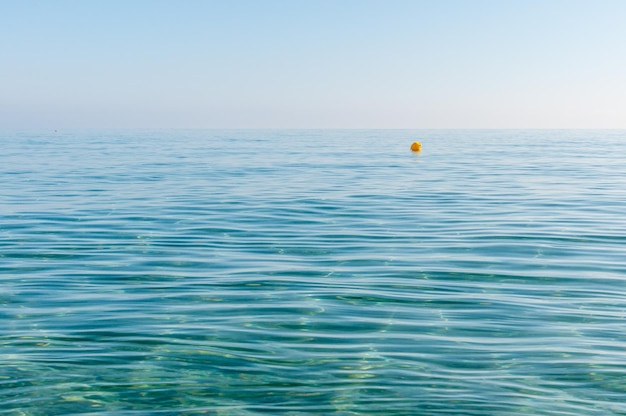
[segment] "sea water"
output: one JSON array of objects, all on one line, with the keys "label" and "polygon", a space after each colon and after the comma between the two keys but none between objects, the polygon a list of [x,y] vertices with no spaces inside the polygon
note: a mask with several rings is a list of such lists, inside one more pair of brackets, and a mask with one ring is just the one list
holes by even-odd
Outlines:
[{"label": "sea water", "polygon": [[[0,415],[292,415],[315,414],[358,415],[626,415],[626,131],[420,131],[398,130],[276,131],[130,130],[126,131],[17,131],[1,133],[0,163]],[[415,139],[423,142],[420,154],[408,149]]]}]

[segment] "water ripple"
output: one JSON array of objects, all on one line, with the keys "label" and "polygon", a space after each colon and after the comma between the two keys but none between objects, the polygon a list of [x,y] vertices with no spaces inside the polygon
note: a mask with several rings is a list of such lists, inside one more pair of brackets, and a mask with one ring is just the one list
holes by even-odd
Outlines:
[{"label": "water ripple", "polygon": [[[6,136],[0,172],[4,184],[0,228],[0,414],[13,415],[194,415],[328,414],[349,415],[626,415],[626,377],[625,202],[624,132],[512,131],[393,131],[241,131],[84,132],[60,135],[24,133]],[[407,143],[420,135],[425,146],[420,156],[407,151]],[[577,150],[584,144],[594,143],[584,160]]]}]

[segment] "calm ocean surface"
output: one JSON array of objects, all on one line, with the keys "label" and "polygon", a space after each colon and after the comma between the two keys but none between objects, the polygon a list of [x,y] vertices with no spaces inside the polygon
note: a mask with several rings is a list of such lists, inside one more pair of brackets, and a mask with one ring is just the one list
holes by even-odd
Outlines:
[{"label": "calm ocean surface", "polygon": [[[0,415],[6,415],[339,415],[599,415],[626,415],[626,131],[405,131],[401,130],[269,131],[140,131],[4,132],[0,138]],[[420,155],[408,150],[414,139],[424,144]]]}]

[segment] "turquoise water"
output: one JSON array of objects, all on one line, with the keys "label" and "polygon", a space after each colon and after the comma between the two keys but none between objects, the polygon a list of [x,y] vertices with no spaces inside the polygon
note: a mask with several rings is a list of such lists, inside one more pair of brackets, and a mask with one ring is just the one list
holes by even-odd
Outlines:
[{"label": "turquoise water", "polygon": [[[0,157],[0,413],[4,415],[289,415],[312,414],[366,415],[625,415],[626,407],[626,131],[200,131],[160,131],[4,132]],[[424,143],[420,155],[408,150],[413,140]]]}]

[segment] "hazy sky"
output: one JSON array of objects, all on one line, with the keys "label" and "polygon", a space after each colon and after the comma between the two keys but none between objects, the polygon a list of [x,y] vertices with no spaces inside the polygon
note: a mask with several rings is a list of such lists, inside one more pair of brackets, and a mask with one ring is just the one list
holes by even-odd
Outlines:
[{"label": "hazy sky", "polygon": [[70,128],[74,127],[306,128],[626,128],[626,0],[222,0],[92,0],[0,0],[0,127]]}]

